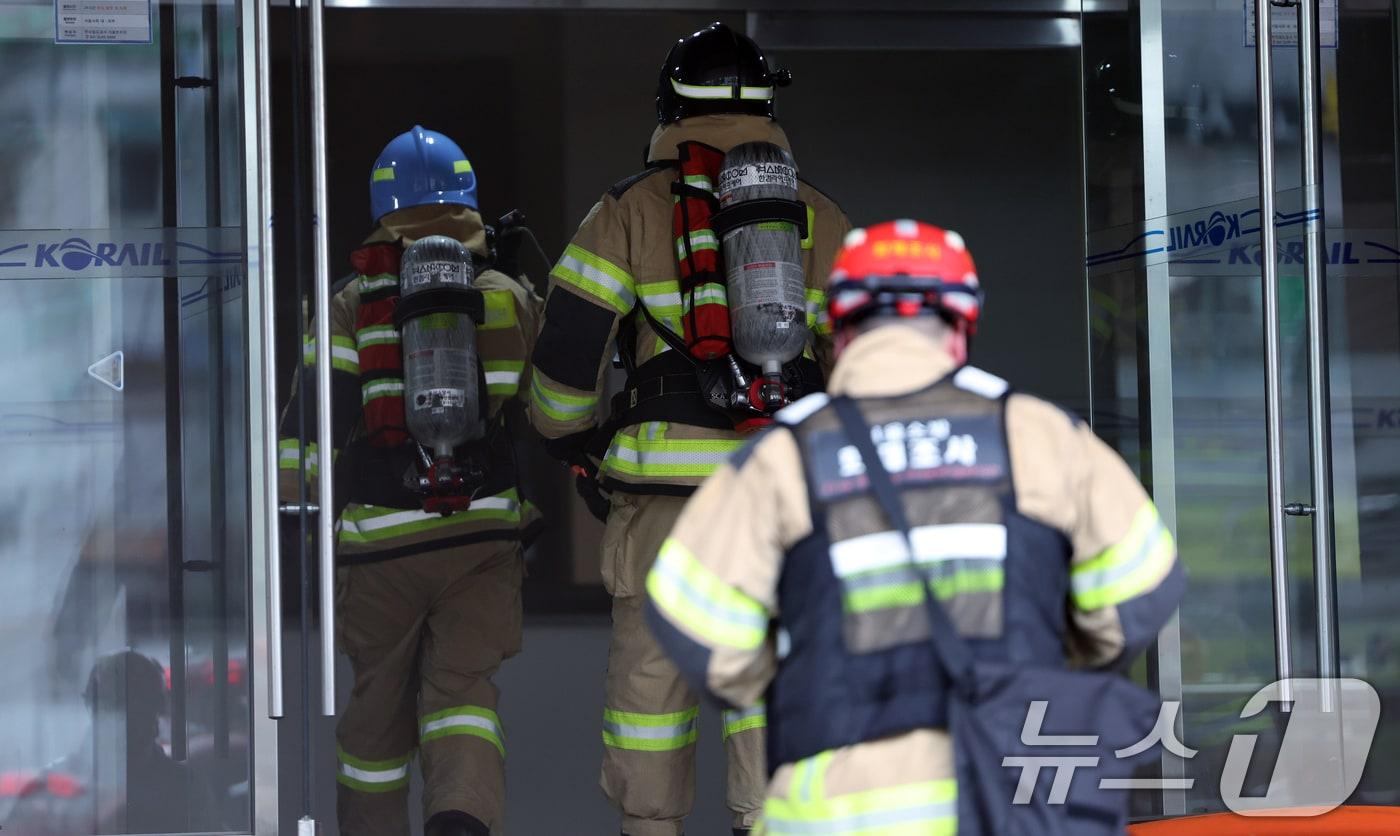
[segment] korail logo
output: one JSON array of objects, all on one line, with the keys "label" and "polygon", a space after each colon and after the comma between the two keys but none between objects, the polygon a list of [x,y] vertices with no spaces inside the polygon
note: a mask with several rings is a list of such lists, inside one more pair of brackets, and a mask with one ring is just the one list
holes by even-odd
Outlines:
[{"label": "korail logo", "polygon": [[0,271],[38,275],[129,275],[150,274],[149,268],[178,268],[181,275],[210,272],[209,268],[241,265],[244,256],[238,229],[180,229],[178,238],[161,229],[134,230],[124,233],[113,231],[74,235],[59,233],[47,238],[43,233],[16,231],[0,235]]}]

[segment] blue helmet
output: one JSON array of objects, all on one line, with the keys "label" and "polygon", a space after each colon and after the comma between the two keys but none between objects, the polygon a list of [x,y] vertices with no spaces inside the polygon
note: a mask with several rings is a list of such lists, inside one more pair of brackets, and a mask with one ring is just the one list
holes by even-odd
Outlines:
[{"label": "blue helmet", "polygon": [[370,180],[370,195],[373,220],[377,222],[386,215],[398,209],[431,204],[453,204],[478,209],[476,178],[471,165],[458,144],[443,134],[416,125],[413,129],[396,137],[387,144],[374,164]]}]

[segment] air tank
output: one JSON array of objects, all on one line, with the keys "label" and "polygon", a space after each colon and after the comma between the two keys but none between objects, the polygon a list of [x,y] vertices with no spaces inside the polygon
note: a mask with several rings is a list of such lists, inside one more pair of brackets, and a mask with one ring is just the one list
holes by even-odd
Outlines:
[{"label": "air tank", "polygon": [[[742,358],[761,367],[765,377],[779,376],[782,365],[797,358],[808,343],[809,334],[806,324],[806,286],[802,263],[801,234],[797,225],[784,221],[761,221],[731,229],[723,238],[728,300],[735,350]],[[741,144],[727,153],[719,177],[719,202],[723,210],[754,200],[798,201],[797,174],[793,159],[787,150],[765,141]]]},{"label": "air tank", "polygon": [[433,293],[430,310],[403,321],[401,337],[403,355],[406,423],[410,435],[438,458],[451,457],[458,444],[484,437],[486,425],[481,417],[476,333],[467,302],[474,278],[471,256],[463,244],[447,236],[429,236],[407,247],[400,263],[400,306],[420,294]]}]

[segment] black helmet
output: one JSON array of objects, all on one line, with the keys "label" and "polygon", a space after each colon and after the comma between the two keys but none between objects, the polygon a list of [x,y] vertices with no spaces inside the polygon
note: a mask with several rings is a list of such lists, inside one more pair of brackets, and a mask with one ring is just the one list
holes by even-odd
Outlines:
[{"label": "black helmet", "polygon": [[792,79],[789,71],[770,72],[767,60],[761,48],[748,36],[735,32],[722,22],[716,22],[677,41],[670,51],[661,69],[657,95],[658,122],[667,124],[695,115],[719,113],[736,113],[774,117],[774,88],[788,85]]}]

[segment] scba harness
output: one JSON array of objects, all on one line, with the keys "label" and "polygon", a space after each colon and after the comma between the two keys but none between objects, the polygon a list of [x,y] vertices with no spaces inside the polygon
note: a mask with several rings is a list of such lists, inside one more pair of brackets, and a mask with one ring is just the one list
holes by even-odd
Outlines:
[{"label": "scba harness", "polygon": [[[447,463],[434,455],[410,432],[405,401],[403,331],[413,319],[423,323],[465,315],[478,327],[486,320],[484,295],[474,288],[428,289],[402,296],[400,274],[404,250],[399,243],[374,243],[355,250],[350,259],[361,278],[361,296],[356,318],[364,433],[347,447],[347,466],[335,470],[345,478],[336,494],[358,504],[403,509],[420,509],[445,515],[467,509],[473,496],[506,490],[514,466],[502,419],[490,420],[484,366],[478,357],[474,362],[477,381],[476,417],[486,428],[483,437],[457,445]],[[414,394],[423,401],[414,408],[443,407],[430,400],[453,401],[451,396],[428,390]]]},{"label": "scba harness", "polygon": [[[638,365],[632,351],[637,330],[634,318],[625,323],[619,334],[619,356],[628,374],[627,386],[613,400],[609,426],[615,429],[650,420],[672,421],[711,428],[750,432],[772,422],[772,413],[792,400],[821,389],[824,381],[816,361],[800,353],[809,341],[799,261],[726,252],[726,247],[740,248],[732,234],[746,227],[791,235],[795,243],[810,236],[807,206],[798,200],[763,196],[721,203],[719,195],[729,195],[746,186],[788,183],[796,194],[796,168],[782,162],[733,162],[734,155],[694,141],[679,144],[678,175],[670,190],[675,197],[673,220],[681,302],[680,333],[658,318],[642,301],[638,312],[669,350]],[[737,352],[731,303],[736,261],[741,261],[745,282],[763,282],[770,293],[783,277],[763,275],[787,268],[790,280],[795,267],[799,300],[794,313],[779,315],[776,327],[801,331],[797,357],[766,370]],[[754,143],[784,157],[786,152],[765,143]]]}]

